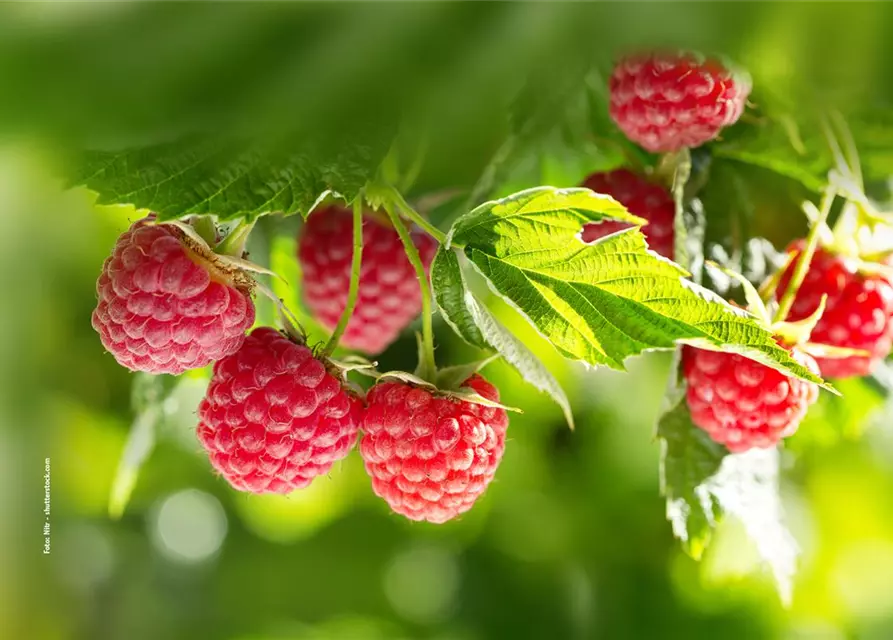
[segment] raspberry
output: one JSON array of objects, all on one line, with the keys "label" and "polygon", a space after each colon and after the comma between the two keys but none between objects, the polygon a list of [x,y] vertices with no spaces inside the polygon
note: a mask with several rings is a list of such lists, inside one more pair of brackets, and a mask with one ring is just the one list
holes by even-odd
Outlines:
[{"label": "raspberry", "polygon": [[[652,250],[672,260],[674,253],[674,232],[675,204],[671,196],[665,189],[626,169],[620,169],[605,173],[594,173],[587,178],[582,186],[588,188],[597,193],[609,195],[626,207],[631,213],[647,220],[648,224],[642,230]],[[591,223],[584,226],[582,240],[587,243],[629,227],[626,223],[614,221]]]},{"label": "raspberry", "polygon": [[255,313],[248,284],[235,284],[225,272],[213,264],[213,255],[200,255],[201,248],[186,245],[187,240],[176,227],[154,224],[151,216],[136,222],[118,238],[112,254],[105,262],[97,283],[98,304],[92,315],[92,325],[99,333],[103,344],[120,364],[132,370],[156,374],[165,373],[176,375],[190,369],[199,368],[232,353],[242,345],[246,331],[254,323]]},{"label": "raspberry", "polygon": [[[683,353],[683,372],[688,384],[687,401],[694,424],[707,432],[714,441],[724,445],[734,454],[754,448],[768,448],[777,444],[781,438],[790,436],[796,431],[809,406],[817,400],[818,387],[813,383],[790,377],[746,357],[736,354],[685,347]],[[796,361],[818,374],[818,368],[812,357],[794,348],[790,354]]]},{"label": "raspberry", "polygon": [[[340,342],[345,346],[372,354],[380,353],[396,340],[400,333],[420,312],[422,302],[418,279],[396,231],[373,216],[366,213],[363,226],[364,246],[357,304]],[[345,208],[333,205],[313,213],[304,225],[299,240],[298,256],[302,268],[305,300],[313,315],[321,324],[330,329],[336,326],[347,302],[353,250],[352,237],[352,213]],[[427,270],[437,249],[437,241],[421,231],[413,230],[412,237]]]},{"label": "raspberry", "polygon": [[715,138],[722,128],[736,122],[742,113],[751,87],[750,77],[743,73],[735,73],[716,60],[702,60],[693,53],[637,55],[621,60],[614,69],[610,82],[610,114],[615,122],[628,138],[650,152],[673,152],[685,147],[695,147]]},{"label": "raspberry", "polygon": [[[805,279],[798,291],[789,316],[792,321],[807,317],[817,309],[823,294],[828,296],[825,310],[811,334],[811,342],[867,351],[872,355],[841,358],[820,358],[816,360],[824,377],[835,378],[868,375],[875,364],[889,354],[893,345],[893,283],[881,274],[861,274],[853,262],[820,248],[814,255]],[[776,295],[780,299],[789,286],[797,256],[782,276]],[[798,254],[805,248],[805,240],[794,241],[788,248],[787,252]]]},{"label": "raspberry", "polygon": [[[404,383],[387,381],[376,384],[369,392],[360,450],[375,493],[386,501],[394,511],[414,520],[426,520],[433,523],[443,523],[470,509],[491,481],[503,455],[508,418],[504,410],[444,397]],[[462,384],[488,399],[498,402],[499,392],[481,376],[475,375]]]},{"label": "raspberry", "polygon": [[315,476],[327,473],[334,462],[345,457],[355,442],[362,415],[362,402],[345,388],[308,347],[294,343],[271,327],[260,327],[251,333],[237,352],[217,362],[205,397],[199,405],[198,439],[209,454],[211,463],[235,489],[255,493],[286,493],[308,486]]}]

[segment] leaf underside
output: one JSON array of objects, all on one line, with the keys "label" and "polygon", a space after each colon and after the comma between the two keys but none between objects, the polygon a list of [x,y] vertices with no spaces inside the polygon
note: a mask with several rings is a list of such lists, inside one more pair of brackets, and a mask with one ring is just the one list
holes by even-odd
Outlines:
[{"label": "leaf underside", "polygon": [[72,171],[71,184],[85,186],[99,193],[99,204],[127,204],[156,212],[161,221],[193,214],[216,214],[220,220],[243,218],[250,220],[266,213],[301,214],[306,216],[321,193],[330,189],[351,200],[373,175],[383,154],[382,148],[371,144],[335,144],[322,151],[298,137],[272,145],[259,143],[249,144],[205,138],[189,137],[171,143],[118,151],[90,151],[80,154]]},{"label": "leaf underside", "polygon": [[661,480],[663,492],[667,500],[667,516],[677,537],[691,556],[699,560],[710,539],[713,529],[723,514],[731,514],[740,520],[760,555],[771,569],[783,602],[789,602],[799,549],[795,541],[784,524],[778,483],[779,457],[777,449],[755,450],[739,454],[731,454],[692,423],[684,397],[660,418],[658,434],[662,441]]},{"label": "leaf underside", "polygon": [[558,382],[536,355],[494,317],[487,308],[478,301],[466,285],[456,253],[441,246],[431,267],[431,278],[436,300],[443,316],[461,338],[473,346],[484,349],[493,349],[518,371],[523,379],[541,391],[546,393],[560,406],[569,425],[573,429],[574,423],[569,400]]}]

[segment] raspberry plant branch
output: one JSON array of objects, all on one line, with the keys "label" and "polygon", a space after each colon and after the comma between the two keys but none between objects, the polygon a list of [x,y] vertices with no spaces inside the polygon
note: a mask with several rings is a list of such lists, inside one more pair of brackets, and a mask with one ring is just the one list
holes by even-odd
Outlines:
[{"label": "raspberry plant branch", "polygon": [[675,207],[674,224],[674,235],[676,239],[674,249],[674,260],[686,269],[691,270],[691,258],[686,242],[688,231],[684,215],[684,200],[685,188],[691,176],[692,166],[690,150],[685,148],[676,153],[667,155],[672,156],[671,191]]},{"label": "raspberry plant branch", "polygon": [[442,245],[446,243],[446,235],[436,227],[429,222],[409,205],[401,193],[396,188],[390,188],[391,196],[394,202],[403,214],[434,238]]},{"label": "raspberry plant branch", "polygon": [[818,217],[812,223],[806,241],[806,245],[799,257],[789,285],[780,302],[774,318],[775,323],[785,321],[796,297],[797,293],[805,278],[818,245],[821,229],[826,223],[833,203],[838,193],[833,186],[828,186],[823,194]]},{"label": "raspberry plant branch", "polygon": [[348,293],[345,307],[340,319],[323,351],[324,355],[328,356],[335,350],[347,326],[355,308],[358,296],[363,247],[363,197],[357,197],[354,201],[352,206],[353,216],[353,250]]},{"label": "raspberry plant branch", "polygon": [[422,349],[420,349],[420,358],[419,367],[417,372],[420,377],[428,381],[434,380],[436,370],[434,352],[432,303],[431,298],[431,290],[426,271],[418,251],[405,225],[390,205],[386,203],[384,207],[404,246],[408,258],[416,271],[422,296]]}]

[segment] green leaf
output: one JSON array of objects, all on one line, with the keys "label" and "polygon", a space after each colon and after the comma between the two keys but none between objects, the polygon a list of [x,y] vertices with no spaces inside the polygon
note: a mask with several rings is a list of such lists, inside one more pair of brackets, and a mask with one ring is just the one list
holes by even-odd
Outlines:
[{"label": "green leaf", "polygon": [[484,359],[468,363],[439,368],[436,373],[436,387],[439,389],[454,390],[460,388],[462,384],[472,376],[477,373],[489,364],[500,357],[499,354],[494,354]]},{"label": "green leaf", "polygon": [[715,502],[711,496],[700,489],[705,482],[718,471],[723,458],[729,453],[726,449],[712,440],[706,432],[693,426],[685,400],[681,398],[659,420],[657,432],[662,441],[661,478],[662,492],[667,500],[667,516],[672,525],[674,533],[682,542],[686,552],[696,559],[700,558],[709,541],[717,514]]},{"label": "green leaf", "polygon": [[635,228],[616,233],[586,245],[578,236],[583,225],[610,217],[636,222],[616,200],[584,190],[540,187],[483,205],[457,220],[446,241],[464,249],[466,255],[495,291],[513,304],[565,357],[621,369],[626,358],[649,349],[674,347],[680,341],[701,347],[737,352],[785,373],[821,384],[821,380],[793,359],[787,351],[776,344],[769,330],[759,325],[749,313],[733,307],[709,291],[684,279],[684,269],[648,250],[643,234]]},{"label": "green leaf", "polygon": [[574,423],[569,400],[558,382],[541,361],[515,336],[507,329],[478,301],[467,287],[455,251],[440,247],[430,270],[434,295],[442,315],[458,334],[471,345],[486,349],[492,348],[517,370],[523,379],[539,390],[546,393],[561,407],[569,426],[573,429]]},{"label": "green leaf", "polygon": [[192,137],[160,145],[116,151],[89,151],[79,155],[70,170],[72,185],[85,185],[99,194],[98,204],[129,204],[156,212],[161,220],[175,219],[189,214],[215,214],[222,220],[241,218],[252,219],[267,213],[302,214],[306,216],[321,193],[330,188],[351,200],[374,173],[381,158],[382,150],[371,145],[333,144],[322,151],[298,138],[287,137],[288,143],[242,145],[238,143]]},{"label": "green leaf", "polygon": [[712,529],[723,515],[731,515],[739,519],[773,574],[783,602],[789,603],[798,552],[797,544],[783,522],[778,480],[779,456],[777,449],[755,450],[740,454],[730,454],[721,446],[712,441],[706,433],[692,424],[684,397],[660,419],[657,433],[664,443],[661,470],[662,490],[667,499],[667,514],[675,535],[682,541],[686,551],[696,558],[700,557],[710,540]]},{"label": "green leaf", "polygon": [[[827,172],[835,166],[835,158],[824,130],[821,115],[807,109],[799,112],[777,106],[767,108],[723,132],[722,139],[709,146],[716,157],[731,159],[767,169],[795,180],[815,192],[821,191],[827,182]],[[866,180],[885,181],[893,172],[893,136],[891,132],[891,117],[886,111],[869,107],[851,113],[845,118],[852,135],[861,163]]]},{"label": "green leaf", "polygon": [[467,302],[473,295],[468,289],[463,276],[456,253],[441,246],[436,254],[430,270],[430,276],[434,295],[442,316],[458,335],[470,345],[482,349],[491,348],[482,331],[472,310],[475,305]]},{"label": "green leaf", "polygon": [[143,373],[137,373],[134,378],[131,403],[136,415],[114,478],[110,492],[108,509],[110,517],[117,519],[122,516],[136,483],[140,468],[154,448],[156,430],[163,417],[163,403],[177,384],[177,378],[166,375],[155,376]]},{"label": "green leaf", "polygon": [[877,108],[853,118],[849,118],[849,126],[852,130],[862,166],[863,173],[866,180],[887,181],[893,173],[893,116],[888,109],[881,109]]},{"label": "green leaf", "polygon": [[833,167],[833,159],[826,139],[819,124],[797,120],[788,115],[767,116],[763,115],[755,121],[742,122],[723,132],[722,140],[710,146],[717,157],[732,159],[765,168],[800,182],[813,191],[819,192],[825,184],[828,170]]}]

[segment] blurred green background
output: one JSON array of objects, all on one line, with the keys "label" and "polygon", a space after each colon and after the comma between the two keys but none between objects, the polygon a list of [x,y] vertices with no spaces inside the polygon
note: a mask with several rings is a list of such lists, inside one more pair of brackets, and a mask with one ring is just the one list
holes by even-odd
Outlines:
[{"label": "blurred green background", "polygon": [[[725,521],[700,565],[683,554],[672,537],[658,486],[659,449],[652,435],[670,363],[665,353],[629,361],[629,374],[588,370],[562,361],[505,309],[501,313],[557,373],[572,397],[578,428],[569,433],[558,410],[499,362],[485,372],[525,414],[512,417],[505,459],[489,492],[466,517],[444,526],[416,524],[393,515],[372,493],[356,453],[304,491],[285,498],[239,495],[213,475],[194,438],[195,410],[205,382],[201,374],[182,379],[164,405],[157,446],[143,467],[130,504],[119,522],[107,516],[108,493],[132,423],[131,388],[134,378],[105,353],[90,325],[96,276],[116,237],[138,214],[127,207],[96,207],[94,194],[67,186],[57,177],[64,153],[86,140],[123,144],[272,113],[324,118],[322,127],[358,117],[386,130],[393,112],[437,122],[414,197],[451,187],[467,194],[499,149],[509,123],[507,105],[524,78],[536,73],[543,93],[576,61],[599,64],[624,48],[676,44],[725,52],[785,97],[887,108],[893,55],[889,34],[893,9],[885,3],[737,4],[620,3],[600,6],[527,4],[134,6],[38,3],[0,6],[0,268],[4,295],[0,347],[0,636],[12,639],[138,640],[207,638],[212,640],[574,638],[681,638],[886,639],[893,635],[893,414],[882,385],[867,380],[841,384],[842,400],[825,396],[784,451],[783,495],[787,520],[802,550],[792,605],[782,609],[770,577],[737,522]],[[496,193],[544,182],[568,186],[618,159],[584,144],[572,153],[538,149],[501,176]],[[753,228],[780,247],[804,227],[797,207],[803,190],[755,169],[749,174]],[[294,247],[297,218],[263,220],[252,239],[252,257],[297,281]],[[439,361],[458,362],[476,355],[438,323]],[[415,346],[409,334],[380,359],[384,369],[413,367]],[[44,459],[51,459],[51,552],[44,555]],[[706,200],[708,219],[720,221],[739,205],[714,193]]]}]

